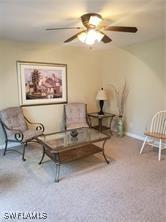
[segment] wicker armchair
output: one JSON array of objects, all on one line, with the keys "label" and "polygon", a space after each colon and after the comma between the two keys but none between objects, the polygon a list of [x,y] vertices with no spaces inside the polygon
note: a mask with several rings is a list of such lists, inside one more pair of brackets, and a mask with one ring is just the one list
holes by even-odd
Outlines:
[{"label": "wicker armchair", "polygon": [[22,160],[24,161],[26,160],[24,156],[25,156],[25,149],[27,145],[28,142],[32,142],[32,141],[36,142],[36,137],[43,134],[44,130],[44,126],[40,123],[33,123],[28,120],[23,114],[22,108],[20,107],[11,107],[5,109],[0,112],[0,123],[1,123],[5,138],[5,145],[4,154],[5,156],[8,147],[8,143],[11,142],[16,142],[22,144],[23,146]]}]

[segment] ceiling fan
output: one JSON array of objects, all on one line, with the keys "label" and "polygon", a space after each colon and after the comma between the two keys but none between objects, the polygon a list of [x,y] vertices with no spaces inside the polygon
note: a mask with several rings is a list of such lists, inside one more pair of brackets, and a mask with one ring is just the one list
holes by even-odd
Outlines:
[{"label": "ceiling fan", "polygon": [[67,43],[77,38],[81,41],[87,44],[91,45],[95,43],[96,41],[100,42],[101,41],[104,43],[108,43],[112,41],[113,40],[102,31],[109,31],[128,32],[133,33],[137,32],[137,28],[136,27],[118,26],[108,26],[102,25],[102,23],[103,19],[101,15],[96,13],[88,13],[81,16],[81,20],[84,27],[69,27],[49,28],[45,29],[49,31],[52,30],[57,30],[74,29],[78,29],[81,31],[76,34],[72,36],[63,42]]}]

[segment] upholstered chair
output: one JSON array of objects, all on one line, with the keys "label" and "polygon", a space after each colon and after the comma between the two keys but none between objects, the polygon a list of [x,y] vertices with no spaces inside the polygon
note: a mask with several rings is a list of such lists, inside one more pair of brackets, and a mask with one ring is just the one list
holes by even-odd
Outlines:
[{"label": "upholstered chair", "polygon": [[83,103],[69,103],[64,105],[65,123],[65,129],[67,130],[79,128],[85,127],[89,127],[91,125],[88,123],[87,112],[87,105]]},{"label": "upholstered chair", "polygon": [[0,113],[0,120],[4,134],[5,138],[5,145],[4,154],[5,156],[8,147],[8,143],[11,142],[16,142],[22,144],[23,146],[22,160],[24,161],[26,160],[24,156],[25,154],[25,149],[27,145],[28,142],[37,141],[34,139],[40,135],[42,135],[44,131],[44,126],[40,123],[33,123],[31,122],[24,116],[23,111],[21,107],[12,107],[4,109]]}]

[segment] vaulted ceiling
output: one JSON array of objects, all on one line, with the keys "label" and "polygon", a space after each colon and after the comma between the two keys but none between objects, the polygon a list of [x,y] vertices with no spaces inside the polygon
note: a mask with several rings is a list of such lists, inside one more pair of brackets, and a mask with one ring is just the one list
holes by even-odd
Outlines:
[{"label": "vaulted ceiling", "polygon": [[[98,44],[103,47],[108,47],[112,45],[123,46],[154,39],[159,38],[164,36],[164,28],[166,20],[165,10],[166,8],[165,0],[0,0],[0,37],[10,39],[21,41],[44,42],[52,42],[56,44],[64,44],[64,39],[65,40],[78,32],[78,30],[70,30],[48,31],[44,30],[47,28],[56,27],[61,27],[82,26],[80,16],[89,12],[95,12],[101,14],[104,19],[106,24],[124,26],[135,26],[138,28],[138,32],[134,34],[121,32],[105,32],[112,40],[112,42],[107,44],[99,43]],[[84,43],[80,43],[78,39],[77,39],[72,42],[66,44],[80,46]]]}]

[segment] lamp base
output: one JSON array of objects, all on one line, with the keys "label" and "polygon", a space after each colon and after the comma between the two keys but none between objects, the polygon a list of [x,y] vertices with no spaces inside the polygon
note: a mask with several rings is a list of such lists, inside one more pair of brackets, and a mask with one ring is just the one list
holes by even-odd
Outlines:
[{"label": "lamp base", "polygon": [[104,113],[102,109],[103,109],[104,101],[105,100],[100,100],[99,102],[100,108],[100,112],[99,110],[98,115],[104,115]]},{"label": "lamp base", "polygon": [[104,115],[104,113],[105,112],[102,111],[98,112],[98,115]]}]

